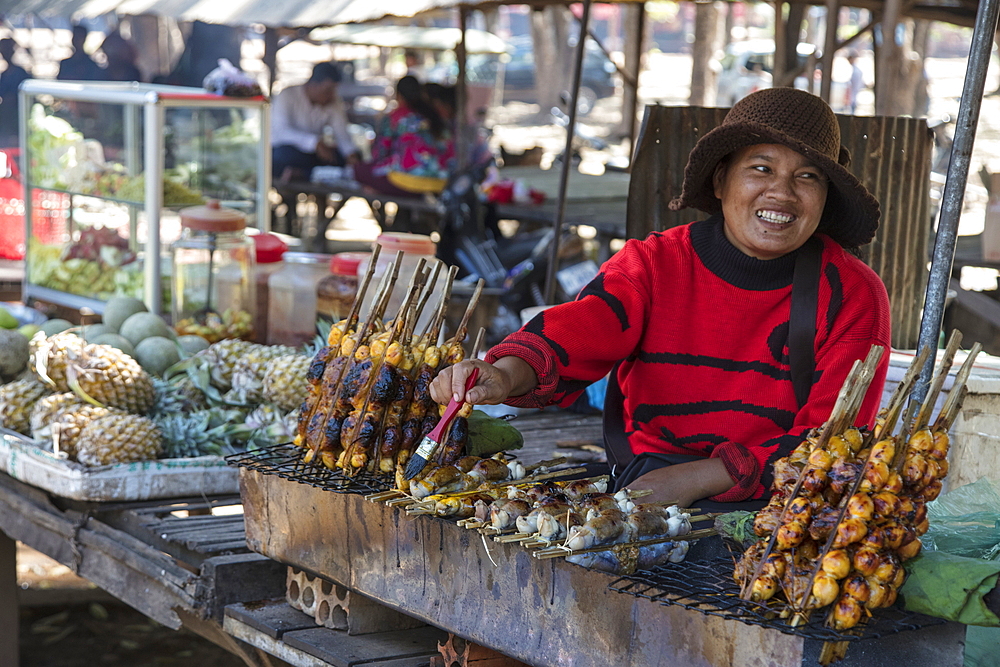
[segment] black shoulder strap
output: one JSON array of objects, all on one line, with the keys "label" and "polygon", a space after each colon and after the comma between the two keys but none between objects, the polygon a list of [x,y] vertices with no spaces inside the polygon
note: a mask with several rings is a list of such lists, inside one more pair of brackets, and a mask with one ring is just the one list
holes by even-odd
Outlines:
[{"label": "black shoulder strap", "polygon": [[806,404],[812,387],[815,368],[814,350],[818,304],[818,294],[821,272],[822,241],[812,237],[802,247],[797,256],[794,268],[790,311],[788,347],[791,378],[796,398],[800,408]]},{"label": "black shoulder strap", "polygon": [[630,463],[634,456],[625,433],[625,427],[623,409],[624,397],[617,379],[620,363],[615,365],[609,375],[604,404],[602,427],[603,437],[608,463],[612,469],[612,475],[619,474]]}]

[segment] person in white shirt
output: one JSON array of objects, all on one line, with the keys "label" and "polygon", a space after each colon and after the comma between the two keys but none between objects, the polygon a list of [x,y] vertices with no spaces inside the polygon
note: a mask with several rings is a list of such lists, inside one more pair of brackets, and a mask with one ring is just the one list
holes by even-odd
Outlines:
[{"label": "person in white shirt", "polygon": [[288,87],[276,96],[272,104],[272,164],[274,177],[280,181],[307,180],[313,168],[317,166],[343,166],[358,161],[357,150],[347,129],[347,109],[337,93],[337,85],[341,79],[341,73],[333,62],[321,62],[314,66],[311,77],[305,84]]}]

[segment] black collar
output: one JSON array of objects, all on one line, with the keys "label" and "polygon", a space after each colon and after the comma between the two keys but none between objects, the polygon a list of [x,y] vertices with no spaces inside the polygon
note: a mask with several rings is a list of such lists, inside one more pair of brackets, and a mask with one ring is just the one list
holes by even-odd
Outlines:
[{"label": "black collar", "polygon": [[724,281],[742,289],[757,291],[773,290],[791,286],[795,261],[798,250],[773,260],[761,260],[747,255],[734,246],[725,236],[722,214],[716,214],[703,221],[692,223],[690,229],[692,244],[697,255],[709,270]]}]

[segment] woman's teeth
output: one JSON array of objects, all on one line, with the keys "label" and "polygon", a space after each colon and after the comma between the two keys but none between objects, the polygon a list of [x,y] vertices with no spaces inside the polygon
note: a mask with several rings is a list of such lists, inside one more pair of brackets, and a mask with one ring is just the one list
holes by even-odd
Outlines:
[{"label": "woman's teeth", "polygon": [[756,212],[756,215],[763,220],[771,223],[786,224],[792,222],[795,218],[795,216],[788,214],[762,210]]}]

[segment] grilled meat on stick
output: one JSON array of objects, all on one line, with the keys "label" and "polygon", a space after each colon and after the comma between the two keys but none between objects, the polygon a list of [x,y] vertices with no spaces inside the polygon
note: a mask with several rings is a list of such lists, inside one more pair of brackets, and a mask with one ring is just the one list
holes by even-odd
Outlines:
[{"label": "grilled meat on stick", "polygon": [[370,368],[368,335],[375,328],[398,273],[394,264],[384,276],[374,305],[370,310],[362,327],[357,331],[340,339],[341,362],[328,362],[316,408],[306,424],[305,440],[309,448],[307,462],[319,454],[324,466],[333,469],[339,453],[340,430],[346,415],[343,398],[344,394],[351,395],[357,391],[357,386],[365,382]]},{"label": "grilled meat on stick", "polygon": [[295,444],[300,447],[306,445],[306,429],[315,412],[323,390],[322,382],[328,363],[339,357],[341,339],[349,335],[358,320],[360,308],[369,287],[374,271],[375,264],[382,247],[376,243],[373,248],[371,261],[353,302],[348,317],[332,327],[325,347],[318,351],[311,364],[308,373],[310,392],[300,411]]},{"label": "grilled meat on stick", "polygon": [[[369,380],[352,400],[355,409],[347,418],[341,432],[341,445],[344,449],[337,464],[351,474],[355,474],[365,468],[373,457],[374,447],[384,412],[396,394],[397,374],[395,369],[402,361],[404,356],[402,346],[396,339],[401,334],[405,324],[403,315],[410,306],[416,292],[416,285],[412,283],[391,328],[387,339],[373,341],[372,348],[374,352],[377,343],[380,351],[378,358],[374,359]],[[343,438],[347,433],[349,440]],[[422,271],[422,264],[417,270]]]}]

